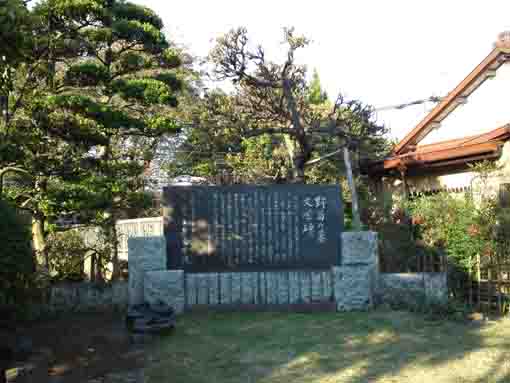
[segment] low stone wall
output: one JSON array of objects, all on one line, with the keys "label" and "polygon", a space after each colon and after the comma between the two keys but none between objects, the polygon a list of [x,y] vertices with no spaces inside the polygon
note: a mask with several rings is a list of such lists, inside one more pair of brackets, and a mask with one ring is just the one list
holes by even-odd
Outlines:
[{"label": "low stone wall", "polygon": [[226,306],[231,307],[245,305],[288,305],[327,302],[332,302],[333,297],[332,293],[331,274],[330,270],[316,271],[278,271],[256,272],[186,273],[182,271],[150,271],[145,274],[144,293],[145,301],[149,303],[163,302],[171,305],[179,312],[205,306],[221,308],[217,306]]},{"label": "low stone wall", "polygon": [[127,307],[128,301],[128,281],[119,281],[108,284],[98,284],[89,282],[69,283],[65,283],[54,285],[49,290],[47,302],[40,307],[41,311],[50,313],[73,312],[108,311],[115,309],[123,309]]},{"label": "low stone wall", "polygon": [[384,303],[393,304],[408,304],[445,303],[448,298],[447,277],[446,273],[381,273],[379,277],[379,288],[376,295],[378,300]]},{"label": "low stone wall", "polygon": [[186,306],[209,304],[213,305],[222,304],[283,304],[308,303],[330,301],[332,297],[331,270],[303,271],[286,270],[285,271],[245,272],[186,274]]}]

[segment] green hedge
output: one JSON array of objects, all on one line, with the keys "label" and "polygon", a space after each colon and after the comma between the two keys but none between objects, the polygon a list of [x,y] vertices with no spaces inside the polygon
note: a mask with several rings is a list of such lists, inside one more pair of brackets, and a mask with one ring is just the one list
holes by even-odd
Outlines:
[{"label": "green hedge", "polygon": [[30,280],[34,270],[33,257],[31,243],[30,227],[22,222],[15,209],[4,201],[0,200],[0,305],[6,305],[17,304],[22,301],[26,291],[30,284]]}]

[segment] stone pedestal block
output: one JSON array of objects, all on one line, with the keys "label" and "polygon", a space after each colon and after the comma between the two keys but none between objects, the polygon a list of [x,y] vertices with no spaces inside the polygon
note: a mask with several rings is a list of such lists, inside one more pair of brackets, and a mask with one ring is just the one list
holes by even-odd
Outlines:
[{"label": "stone pedestal block", "polygon": [[365,231],[367,232],[345,232],[341,234],[342,252],[342,257],[341,264],[342,266],[366,264],[377,264],[378,260],[378,244],[377,233],[375,232]]},{"label": "stone pedestal block", "polygon": [[183,312],[185,304],[184,275],[184,271],[180,270],[160,270],[158,271],[149,271],[145,273],[144,280],[144,301],[149,304],[156,305],[162,303],[173,308],[178,314]]},{"label": "stone pedestal block", "polygon": [[366,310],[372,308],[373,304],[373,270],[372,266],[343,266],[332,268],[332,275],[334,291],[334,295],[337,306],[337,311],[343,311]]},{"label": "stone pedestal block", "polygon": [[346,232],[341,234],[342,252],[341,265],[332,267],[332,276],[334,295],[338,311],[365,310],[371,308],[374,304],[374,298],[378,284],[379,273],[378,272],[378,246],[377,233],[373,232]]},{"label": "stone pedestal block", "polygon": [[166,245],[164,237],[132,237],[128,239],[128,256],[129,278],[129,305],[142,304],[144,301],[144,276],[147,271],[166,270]]},{"label": "stone pedestal block", "polygon": [[442,272],[440,273],[426,273],[424,280],[425,294],[427,298],[427,302],[439,304],[448,302],[447,273]]}]

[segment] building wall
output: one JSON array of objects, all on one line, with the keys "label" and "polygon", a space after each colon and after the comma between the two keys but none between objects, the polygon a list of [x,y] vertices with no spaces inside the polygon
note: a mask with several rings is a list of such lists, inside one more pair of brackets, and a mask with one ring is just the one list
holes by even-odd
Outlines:
[{"label": "building wall", "polygon": [[[406,177],[409,193],[446,191],[455,195],[462,195],[467,191],[472,190],[475,196],[479,197],[482,195],[496,197],[499,191],[500,184],[510,183],[510,141],[503,146],[501,157],[496,162],[497,170],[491,173],[487,179],[483,179],[475,172],[469,170],[450,172],[452,173],[433,173],[429,172],[418,175],[409,175]],[[397,201],[402,198],[404,191],[403,182],[395,178],[386,178],[384,181],[384,189],[392,194],[394,201]]]}]

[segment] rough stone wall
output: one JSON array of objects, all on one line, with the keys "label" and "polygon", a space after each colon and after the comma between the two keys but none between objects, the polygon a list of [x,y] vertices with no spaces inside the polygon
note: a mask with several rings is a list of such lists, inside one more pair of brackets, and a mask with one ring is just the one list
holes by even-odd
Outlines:
[{"label": "rough stone wall", "polygon": [[43,312],[57,313],[70,312],[107,311],[114,309],[123,309],[127,307],[128,301],[128,283],[124,281],[119,281],[105,285],[87,282],[58,284],[51,287],[48,296],[48,301],[39,308]]},{"label": "rough stone wall", "polygon": [[447,273],[381,273],[380,278],[379,290],[376,295],[378,300],[385,303],[398,305],[405,304],[445,303],[448,297],[447,280]]},{"label": "rough stone wall", "polygon": [[151,271],[166,270],[166,246],[165,237],[133,237],[128,239],[129,266],[129,304],[131,305],[144,303],[144,283],[145,273]]},{"label": "rough stone wall", "polygon": [[186,274],[186,306],[191,307],[195,305],[221,305],[244,304],[291,304],[325,302],[332,300],[332,293],[331,274],[330,270],[302,271],[294,271],[236,272],[206,273]]}]

